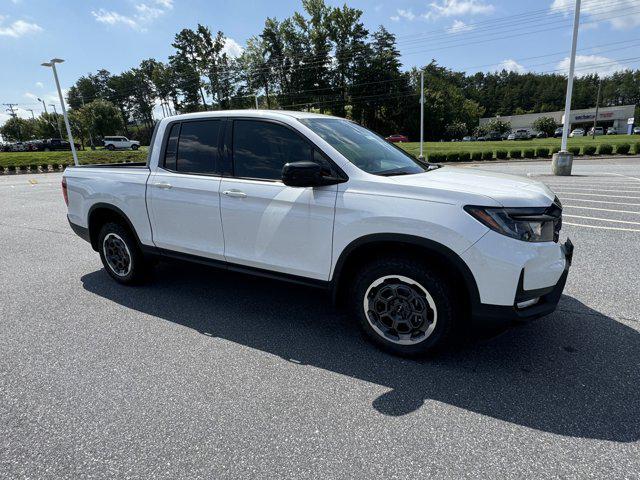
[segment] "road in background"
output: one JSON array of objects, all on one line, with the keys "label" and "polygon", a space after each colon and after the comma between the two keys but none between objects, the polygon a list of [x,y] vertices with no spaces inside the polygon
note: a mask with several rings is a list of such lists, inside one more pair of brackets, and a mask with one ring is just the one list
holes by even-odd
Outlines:
[{"label": "road in background", "polygon": [[75,477],[286,478],[504,478],[508,477],[633,478],[640,470],[640,308],[638,304],[640,257],[640,179],[638,161],[576,161],[573,177],[550,177],[550,163],[482,164],[481,168],[533,176],[552,186],[566,207],[563,239],[570,236],[577,249],[565,294],[555,314],[430,359],[414,362],[382,354],[361,338],[356,327],[345,315],[334,310],[320,291],[191,265],[160,264],[153,283],[133,289],[117,285],[104,273],[97,254],[67,227],[59,174],[0,176],[0,279],[0,477],[67,478]]}]

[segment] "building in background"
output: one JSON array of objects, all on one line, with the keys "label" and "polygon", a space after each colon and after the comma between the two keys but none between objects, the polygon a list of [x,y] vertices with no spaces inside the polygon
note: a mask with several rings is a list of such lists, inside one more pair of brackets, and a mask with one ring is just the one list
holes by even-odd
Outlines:
[{"label": "building in background", "polygon": [[[614,126],[619,133],[627,133],[627,128],[628,119],[634,117],[635,105],[626,105],[622,106],[601,106],[598,111],[597,126],[603,127],[605,131],[609,127]],[[549,112],[484,118],[480,118],[480,126],[498,118],[503,121],[510,123],[512,130],[521,129],[526,129],[530,131],[534,131],[533,124],[536,119],[542,117],[553,117],[558,125],[563,125],[564,111]],[[589,109],[571,110],[570,123],[571,128],[584,128],[588,131],[593,126],[593,122],[596,114],[596,109],[594,107]]]}]

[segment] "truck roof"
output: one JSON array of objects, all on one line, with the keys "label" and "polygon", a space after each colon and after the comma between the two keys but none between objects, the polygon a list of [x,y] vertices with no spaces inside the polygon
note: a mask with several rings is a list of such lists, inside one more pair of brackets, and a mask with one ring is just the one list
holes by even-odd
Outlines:
[{"label": "truck roof", "polygon": [[244,109],[242,110],[229,110],[217,111],[197,112],[166,117],[167,120],[173,120],[183,118],[207,118],[224,117],[237,116],[263,118],[278,118],[283,116],[297,118],[341,118],[317,113],[296,111],[278,110],[266,110]]}]

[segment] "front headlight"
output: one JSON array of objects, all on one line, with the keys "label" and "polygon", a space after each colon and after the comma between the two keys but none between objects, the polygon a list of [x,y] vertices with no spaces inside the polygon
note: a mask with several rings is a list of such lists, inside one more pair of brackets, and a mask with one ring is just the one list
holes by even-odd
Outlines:
[{"label": "front headlight", "polygon": [[489,228],[501,234],[520,240],[530,242],[544,242],[557,241],[561,222],[561,206],[555,204],[547,208],[504,208],[496,207],[464,206],[465,211]]}]

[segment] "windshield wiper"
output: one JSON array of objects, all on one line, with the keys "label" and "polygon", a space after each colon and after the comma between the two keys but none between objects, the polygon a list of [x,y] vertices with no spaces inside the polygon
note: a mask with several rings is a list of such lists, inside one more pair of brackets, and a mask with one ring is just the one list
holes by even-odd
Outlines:
[{"label": "windshield wiper", "polygon": [[392,176],[409,175],[413,173],[414,172],[410,172],[399,170],[390,170],[386,171],[378,172],[377,175],[388,177],[386,176]]}]

